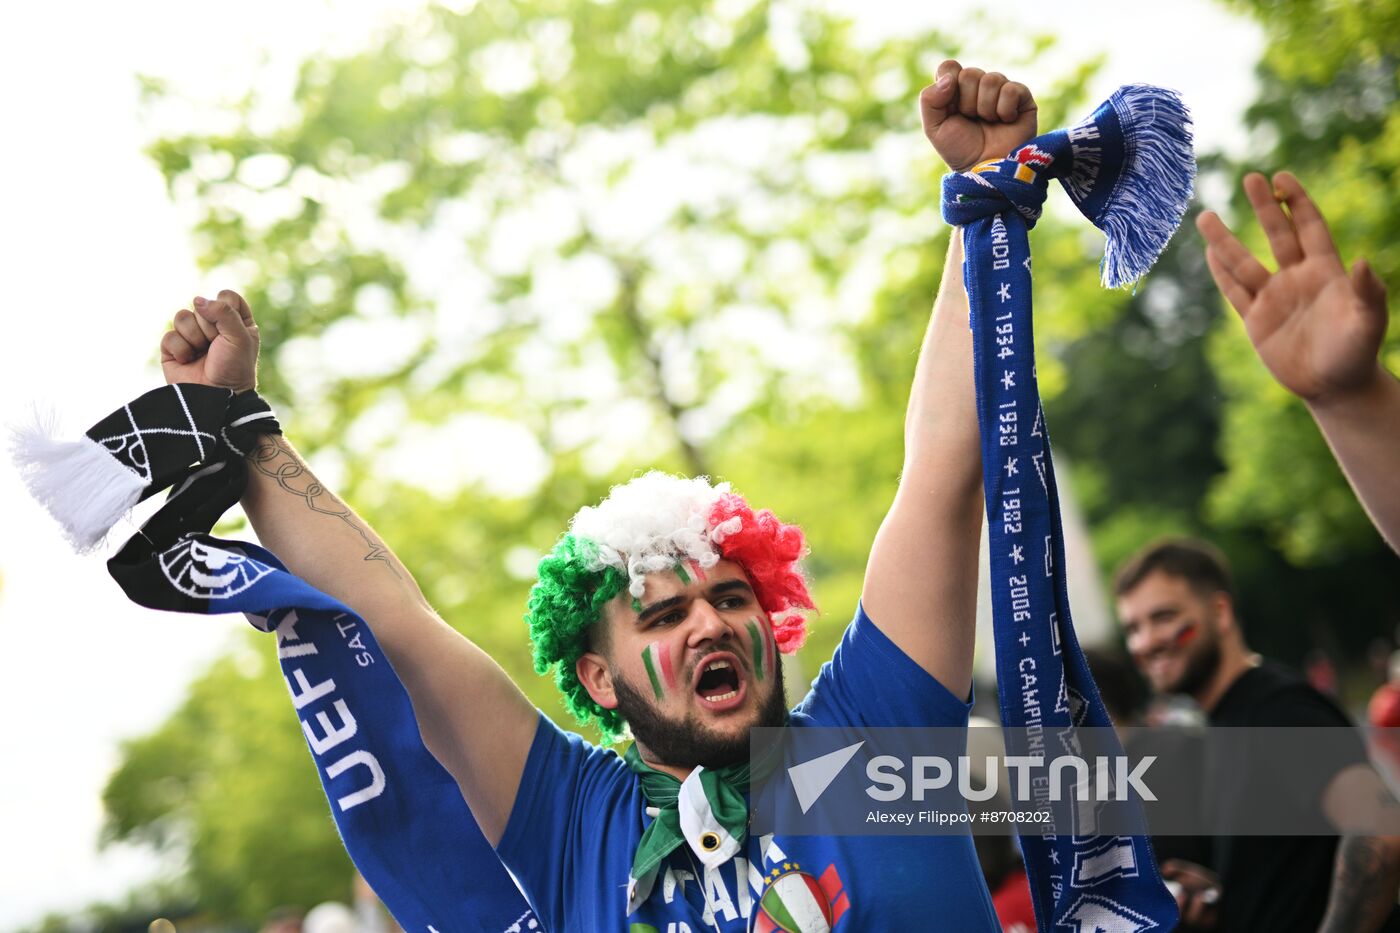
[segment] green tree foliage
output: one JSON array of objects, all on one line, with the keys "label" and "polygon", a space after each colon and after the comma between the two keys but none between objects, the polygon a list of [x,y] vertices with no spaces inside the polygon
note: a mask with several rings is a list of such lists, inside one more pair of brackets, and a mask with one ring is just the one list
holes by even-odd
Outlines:
[{"label": "green tree foliage", "polygon": [[[1235,565],[1246,629],[1254,648],[1295,663],[1319,646],[1342,660],[1359,657],[1371,639],[1392,637],[1400,614],[1400,580],[1394,558],[1374,532],[1304,407],[1274,383],[1255,356],[1234,316],[1210,288],[1194,236],[1180,237],[1145,289],[1177,289],[1186,300],[1165,317],[1182,316],[1194,334],[1204,308],[1210,323],[1203,337],[1160,341],[1149,328],[1145,343],[1123,332],[1123,356],[1142,356],[1132,345],[1155,347],[1147,355],[1172,361],[1161,372],[1138,371],[1151,384],[1124,390],[1124,414],[1148,432],[1105,459],[1084,444],[1101,426],[1086,418],[1097,378],[1102,399],[1112,386],[1135,385],[1110,371],[1133,366],[1126,358],[1113,363],[1114,342],[1097,333],[1069,354],[1090,353],[1100,361],[1082,360],[1064,401],[1079,414],[1056,418],[1057,402],[1048,406],[1059,447],[1075,456],[1077,487],[1094,522],[1095,545],[1106,570],[1153,533],[1199,533],[1223,545]],[[1400,210],[1394,193],[1400,176],[1397,66],[1400,62],[1400,2],[1335,3],[1318,0],[1227,0],[1227,5],[1258,17],[1267,38],[1266,52],[1258,67],[1259,97],[1246,115],[1252,152],[1239,165],[1211,156],[1202,169],[1236,190],[1244,171],[1291,169],[1304,181],[1328,217],[1345,261],[1366,256],[1393,291],[1400,281]],[[1268,253],[1243,196],[1235,194],[1233,224],[1259,256]],[[1400,370],[1400,334],[1393,325],[1382,357],[1392,371]],[[1135,299],[1114,328],[1134,328],[1140,305]],[[1363,677],[1352,700],[1362,700],[1373,684]]]},{"label": "green tree foliage", "polygon": [[[1342,661],[1360,656],[1372,638],[1391,637],[1400,614],[1400,579],[1393,557],[1370,525],[1305,408],[1271,380],[1209,278],[1198,237],[1188,229],[1176,240],[1143,286],[1111,321],[1062,348],[1057,355],[1074,378],[1047,402],[1047,418],[1058,453],[1069,455],[1072,481],[1091,526],[1096,552],[1105,573],[1154,536],[1191,533],[1216,541],[1232,559],[1247,633],[1254,648],[1294,663],[1319,646]],[[1292,168],[1306,182],[1331,220],[1344,257],[1367,256],[1390,284],[1400,283],[1400,214],[1393,194],[1399,166],[1388,143],[1400,132],[1396,89],[1399,4],[1239,1],[1229,5],[1258,15],[1269,42],[1259,69],[1259,98],[1246,115],[1255,149],[1243,166],[1214,153],[1201,153],[1202,180],[1236,189],[1245,170]],[[1234,200],[1234,224],[1262,257],[1268,253],[1245,202]],[[1384,353],[1391,370],[1400,369],[1400,338],[1394,328]]]},{"label": "green tree foliage", "polygon": [[1218,292],[1210,278],[1199,243],[1188,233],[1177,236],[1140,289],[1123,303],[1116,317],[1068,344],[1059,355],[1065,369],[1073,375],[1061,393],[1046,403],[1046,416],[1056,451],[1069,458],[1075,492],[1093,533],[1093,544],[1102,570],[1110,571],[1151,538],[1169,534],[1208,534],[1201,519],[1201,505],[1213,477],[1223,468],[1216,450],[1223,399],[1206,352],[1206,336],[1220,319]]},{"label": "green tree foliage", "polygon": [[[947,240],[936,214],[938,165],[921,136],[912,99],[940,59],[958,53],[956,38],[929,33],[862,43],[849,23],[809,5],[741,0],[682,5],[656,0],[483,0],[462,13],[431,7],[358,55],[305,62],[291,104],[249,98],[218,114],[215,127],[161,140],[151,148],[177,201],[194,207],[204,267],[249,297],[264,333],[263,387],[314,464],[393,544],[442,614],[496,657],[539,706],[562,718],[549,682],[532,674],[521,612],[534,565],[575,510],[642,468],[711,472],[808,529],[816,596],[826,610],[803,657],[812,666],[828,655],[858,595],[866,552],[899,476],[903,407]],[[1066,455],[1105,570],[1157,532],[1194,532],[1216,538],[1234,557],[1257,645],[1293,660],[1340,628],[1358,638],[1400,600],[1380,584],[1388,565],[1306,415],[1268,380],[1214,294],[1193,236],[1180,237],[1136,294],[1101,292],[1083,222],[1053,210],[1035,231],[1040,379],[1056,449]],[[345,897],[349,869],[265,641],[250,635],[249,647],[210,667],[165,725],[129,744],[105,794],[109,840],[144,842],[185,856],[178,897],[191,897],[208,919],[254,924],[272,906]],[[1252,121],[1275,154],[1314,187],[1348,254],[1364,253],[1395,283],[1395,111],[1394,0],[1371,14],[1316,3],[1248,4],[1268,21],[1272,40]],[[1078,115],[1093,61],[1038,92],[1047,129]],[[1030,60],[1045,46],[1037,39],[999,58]],[[149,83],[155,108],[169,103],[157,81]],[[982,54],[990,29],[973,22]]]},{"label": "green tree foliage", "polygon": [[[851,24],[813,5],[739,0],[680,5],[657,0],[483,0],[462,13],[432,7],[357,56],[306,62],[291,107],[249,98],[220,115],[217,128],[160,140],[151,149],[176,199],[198,210],[196,233],[209,278],[241,289],[257,313],[263,337],[262,387],[313,464],[389,539],[443,615],[497,658],[538,705],[561,717],[550,683],[532,674],[521,613],[534,564],[577,509],[642,468],[711,472],[809,530],[817,598],[828,609],[804,657],[818,664],[831,650],[857,598],[866,552],[898,479],[904,402],[947,241],[936,211],[940,166],[919,130],[914,96],[958,42],[933,32],[859,43]],[[187,883],[213,915],[253,923],[272,905],[343,896],[347,868],[276,672],[240,655],[211,667],[165,726],[130,744],[106,794],[110,839],[139,840],[188,853]],[[1110,319],[1125,299],[1096,288],[1095,245],[1050,216],[1036,233],[1046,344],[1066,343]],[[1038,92],[1046,128],[1079,114],[1092,62]],[[1048,356],[1040,371],[1048,392],[1067,384],[1065,370]],[[1045,44],[1021,42],[1000,60],[1032,58]],[[152,81],[152,107],[169,103]]]},{"label": "green tree foliage", "polygon": [[[544,710],[563,717],[548,681],[532,674],[521,612],[535,563],[577,508],[643,468],[712,473],[807,529],[820,617],[804,659],[812,667],[829,654],[857,597],[869,543],[893,493],[901,462],[903,408],[947,240],[936,213],[939,166],[918,129],[914,97],[941,58],[958,54],[958,38],[928,32],[862,42],[850,24],[812,4],[744,0],[683,4],[654,0],[484,0],[460,12],[432,6],[359,54],[305,62],[291,102],[250,98],[216,114],[213,124],[152,146],[175,199],[197,211],[196,235],[209,279],[243,290],[259,316],[265,351],[262,381],[298,446],[399,552],[441,614],[489,651]],[[1156,532],[1189,531],[1217,538],[1235,557],[1249,611],[1272,622],[1259,646],[1296,660],[1307,643],[1364,613],[1379,619],[1400,597],[1368,581],[1387,566],[1305,414],[1272,386],[1220,306],[1193,236],[1181,236],[1137,293],[1105,293],[1097,287],[1097,242],[1080,219],[1054,208],[1035,232],[1039,374],[1056,449],[1066,455],[1105,570]],[[265,640],[251,637],[249,649],[212,666],[164,726],[130,744],[107,789],[108,839],[144,842],[186,855],[185,889],[215,918],[255,924],[271,906],[345,897],[348,869]],[[1257,4],[1273,32],[1255,126],[1318,193],[1349,253],[1367,253],[1387,280],[1399,282],[1390,191],[1396,181],[1393,30],[1347,7]],[[1045,129],[1079,115],[1092,61],[1038,92]],[[985,37],[1009,33],[971,22],[980,55],[1028,61],[1045,48],[1041,39],[992,52]],[[1293,574],[1289,560],[1326,563],[1337,550],[1353,562]],[[154,108],[170,103],[157,81],[149,83]]]},{"label": "green tree foliage", "polygon": [[250,635],[246,646],[219,660],[193,682],[182,705],[155,731],[125,744],[121,764],[105,788],[106,838],[146,842],[185,853],[190,892],[202,915],[257,924],[270,910],[284,904],[312,905],[328,899],[348,900],[352,867],[336,833],[310,757],[305,748],[268,640]]},{"label": "green tree foliage", "polygon": [[[645,467],[713,473],[808,529],[820,617],[805,657],[812,666],[828,655],[858,594],[866,551],[898,480],[904,402],[947,240],[936,217],[938,166],[917,128],[913,96],[957,40],[929,33],[864,44],[845,21],[810,6],[739,0],[683,5],[654,0],[484,0],[462,13],[432,7],[358,55],[304,63],[292,104],[248,98],[220,114],[217,127],[159,141],[152,149],[176,199],[198,210],[197,235],[209,277],[241,289],[257,310],[264,337],[263,387],[312,461],[394,545],[443,615],[495,656],[540,706],[562,717],[549,682],[532,674],[521,614],[534,563],[578,507]],[[1067,455],[1105,570],[1156,532],[1185,531],[1216,537],[1234,556],[1250,614],[1271,621],[1257,644],[1290,658],[1355,618],[1384,619],[1398,595],[1374,583],[1388,566],[1304,412],[1274,388],[1220,308],[1193,237],[1181,237],[1137,294],[1102,293],[1082,223],[1052,212],[1035,233],[1040,378],[1057,450]],[[165,725],[128,745],[106,791],[107,839],[144,842],[185,856],[179,888],[211,919],[255,924],[271,906],[345,897],[349,870],[265,641],[251,635],[249,648],[211,666]],[[1400,264],[1394,245],[1395,117],[1394,0],[1373,15],[1316,3],[1252,4],[1272,25],[1261,98],[1250,116],[1265,141],[1316,190],[1349,254],[1366,253],[1393,284]],[[1039,92],[1045,128],[1078,114],[1093,62]],[[1029,60],[1044,47],[1036,41],[1011,51]],[[1289,561],[1323,564],[1298,574]]]}]

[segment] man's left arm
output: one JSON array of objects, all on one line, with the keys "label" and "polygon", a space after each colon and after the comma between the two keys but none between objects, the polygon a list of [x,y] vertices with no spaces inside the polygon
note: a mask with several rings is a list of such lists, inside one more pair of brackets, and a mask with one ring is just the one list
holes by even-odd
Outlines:
[{"label": "man's left arm", "polygon": [[[968,300],[963,281],[962,231],[953,230],[941,285],[919,356],[907,410],[903,468],[895,498],[873,544],[861,597],[867,615],[899,648],[958,697],[967,697],[971,686],[982,504],[982,481]],[[926,136],[950,168],[960,172],[985,159],[1002,157],[1036,133],[1036,106],[1028,88],[1003,76],[945,61],[938,69],[938,81],[921,92],[920,105]]]},{"label": "man's left arm", "polygon": [[1322,795],[1322,808],[1328,819],[1342,833],[1336,853],[1328,907],[1319,933],[1368,932],[1378,930],[1395,907],[1400,889],[1400,804],[1371,765],[1363,760],[1340,770],[1328,783]]}]

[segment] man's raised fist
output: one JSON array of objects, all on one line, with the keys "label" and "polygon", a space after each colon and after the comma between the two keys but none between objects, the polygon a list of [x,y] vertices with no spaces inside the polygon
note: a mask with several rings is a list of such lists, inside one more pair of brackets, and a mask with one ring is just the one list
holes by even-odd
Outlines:
[{"label": "man's raised fist", "polygon": [[167,383],[192,383],[228,388],[238,393],[255,388],[259,340],[258,329],[246,301],[232,290],[221,290],[213,302],[197,296],[193,301],[194,311],[182,309],[175,314],[171,329],[165,333],[160,343],[162,369]]},{"label": "man's raised fist", "polygon": [[956,60],[947,60],[939,66],[935,83],[923,89],[920,95],[920,108],[925,134],[939,154],[953,171],[963,171],[983,161],[1002,158],[1034,136],[1037,131],[1037,107],[1028,88],[996,72],[988,73],[976,68],[963,68]]}]

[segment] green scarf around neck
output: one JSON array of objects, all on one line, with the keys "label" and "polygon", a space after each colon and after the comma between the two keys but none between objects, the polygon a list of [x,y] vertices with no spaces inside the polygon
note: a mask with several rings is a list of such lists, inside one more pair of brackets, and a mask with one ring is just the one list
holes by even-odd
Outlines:
[{"label": "green scarf around neck", "polygon": [[747,795],[752,785],[763,781],[776,770],[782,756],[783,743],[763,743],[762,757],[714,769],[696,767],[684,782],[643,762],[635,742],[622,757],[639,779],[645,801],[659,812],[645,830],[635,852],[628,887],[628,915],[649,896],[663,860],[683,844],[687,844],[707,867],[724,863],[742,849],[746,840],[749,817]]}]

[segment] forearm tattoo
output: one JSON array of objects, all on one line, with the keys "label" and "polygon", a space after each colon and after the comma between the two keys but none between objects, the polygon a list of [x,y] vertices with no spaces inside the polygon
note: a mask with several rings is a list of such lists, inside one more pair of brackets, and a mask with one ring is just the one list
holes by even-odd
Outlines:
[{"label": "forearm tattoo", "polygon": [[358,534],[369,549],[364,561],[382,561],[396,577],[402,578],[389,551],[362,522],[358,521],[350,508],[329,492],[297,458],[279,435],[264,435],[247,459],[254,469],[276,481],[281,489],[303,499],[308,508],[318,513],[339,519]]},{"label": "forearm tattoo", "polygon": [[1373,929],[1395,900],[1395,891],[1388,881],[1389,875],[1384,845],[1376,837],[1346,836],[1339,841],[1334,876],[1328,911],[1320,931],[1353,931]]}]

